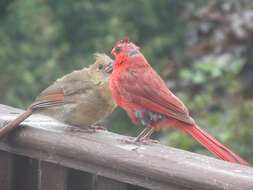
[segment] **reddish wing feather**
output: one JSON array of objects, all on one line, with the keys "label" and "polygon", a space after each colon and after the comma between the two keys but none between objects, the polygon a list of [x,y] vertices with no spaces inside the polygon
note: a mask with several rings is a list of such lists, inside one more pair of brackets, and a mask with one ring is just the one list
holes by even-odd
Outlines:
[{"label": "reddish wing feather", "polygon": [[137,67],[132,67],[124,70],[120,75],[118,79],[119,85],[117,85],[117,89],[120,91],[121,95],[126,101],[155,112],[161,113],[169,117],[172,117],[187,123],[191,124],[195,123],[189,115],[187,109],[184,105],[177,97],[172,94],[163,81],[159,76],[151,67],[144,63],[142,65],[142,60],[138,60],[140,61],[134,63]]},{"label": "reddish wing feather", "polygon": [[48,94],[44,94],[38,97],[36,100],[30,107],[34,109],[50,107],[54,106],[61,105],[64,103],[64,94],[63,90],[59,90],[56,92]]}]

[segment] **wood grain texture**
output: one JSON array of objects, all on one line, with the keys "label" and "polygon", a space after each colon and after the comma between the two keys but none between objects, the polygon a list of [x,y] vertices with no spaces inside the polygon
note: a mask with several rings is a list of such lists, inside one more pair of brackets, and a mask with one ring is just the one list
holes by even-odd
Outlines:
[{"label": "wood grain texture", "polygon": [[0,152],[0,190],[12,190],[13,175],[14,159],[15,156],[12,154],[7,152],[1,151]]},{"label": "wood grain texture", "polygon": [[[13,133],[7,138],[0,142],[0,149],[6,151],[60,164],[71,168],[80,170],[113,179],[118,181],[156,190],[180,190],[195,189],[208,190],[212,189],[219,190],[253,190],[253,168],[231,163],[205,156],[157,144],[147,145],[126,144],[123,140],[127,139],[127,137],[104,131],[100,131],[93,134],[82,133],[68,130],[67,126],[38,115],[31,117],[25,122],[26,126],[21,127]],[[10,118],[14,118],[19,110],[4,106],[0,106],[0,123]]]},{"label": "wood grain texture", "polygon": [[52,163],[41,161],[39,161],[38,182],[38,190],[67,190],[67,169],[64,167],[63,166]]},{"label": "wood grain texture", "polygon": [[89,173],[78,170],[70,169],[68,169],[68,190],[94,190],[94,175]]},{"label": "wood grain texture", "polygon": [[14,170],[13,173],[14,177],[13,178],[13,190],[36,190],[37,188],[37,184],[38,180],[37,176],[38,172],[38,161],[34,159],[24,156],[15,156]]},{"label": "wood grain texture", "polygon": [[104,177],[100,176],[97,176],[95,182],[95,186],[94,190],[128,190],[126,189],[127,185],[124,183],[120,182]]},{"label": "wood grain texture", "polygon": [[[127,190],[150,190],[150,189],[138,186],[130,184],[127,184]],[[170,188],[166,189],[169,190],[169,189]]]}]

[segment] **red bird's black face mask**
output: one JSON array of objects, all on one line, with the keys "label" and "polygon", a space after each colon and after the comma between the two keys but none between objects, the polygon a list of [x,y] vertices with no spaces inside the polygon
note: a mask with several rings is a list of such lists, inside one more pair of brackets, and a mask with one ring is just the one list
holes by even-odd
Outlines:
[{"label": "red bird's black face mask", "polygon": [[131,42],[126,38],[127,39],[120,40],[120,41],[116,43],[115,47],[112,49],[111,54],[115,56],[116,57],[121,54],[124,54],[129,56],[136,55],[134,54],[139,53],[139,49],[141,49],[133,43]]}]

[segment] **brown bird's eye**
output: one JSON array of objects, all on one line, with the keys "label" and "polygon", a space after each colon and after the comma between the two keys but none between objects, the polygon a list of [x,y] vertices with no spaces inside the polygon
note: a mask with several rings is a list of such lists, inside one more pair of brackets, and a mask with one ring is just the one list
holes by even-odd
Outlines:
[{"label": "brown bird's eye", "polygon": [[99,64],[98,67],[99,70],[103,69],[103,64]]},{"label": "brown bird's eye", "polygon": [[122,50],[121,49],[118,45],[116,48],[115,46],[115,52],[118,53]]}]

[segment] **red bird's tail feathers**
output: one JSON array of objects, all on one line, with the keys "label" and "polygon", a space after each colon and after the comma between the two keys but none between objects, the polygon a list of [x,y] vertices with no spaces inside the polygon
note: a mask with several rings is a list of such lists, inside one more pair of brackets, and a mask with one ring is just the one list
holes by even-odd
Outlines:
[{"label": "red bird's tail feathers", "polygon": [[226,161],[237,163],[245,165],[249,165],[249,163],[236,154],[219,142],[214,138],[202,129],[196,125],[192,126],[183,127],[183,130],[191,135],[202,145],[206,148],[211,152],[221,159],[225,160]]}]

